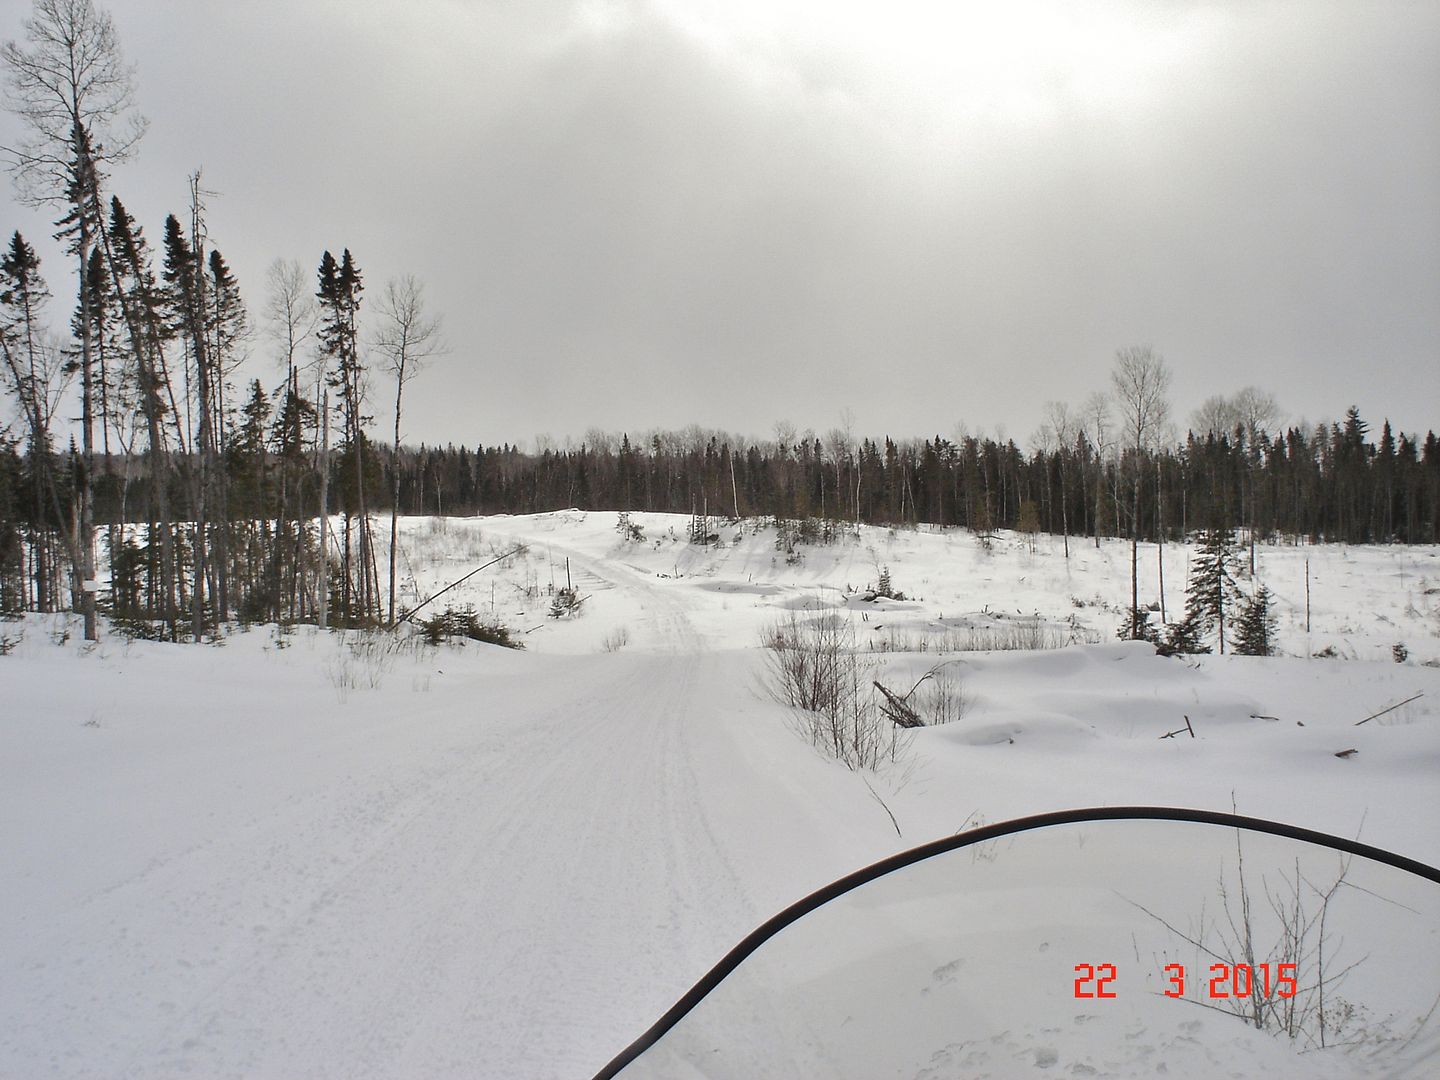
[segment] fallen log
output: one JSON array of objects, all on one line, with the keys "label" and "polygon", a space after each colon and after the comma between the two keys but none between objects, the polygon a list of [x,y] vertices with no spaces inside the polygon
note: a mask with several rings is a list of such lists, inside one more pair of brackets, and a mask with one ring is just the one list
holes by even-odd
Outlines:
[{"label": "fallen log", "polygon": [[877,680],[873,683],[885,699],[886,703],[880,706],[882,712],[899,727],[908,729],[924,726],[924,720],[906,702]]}]

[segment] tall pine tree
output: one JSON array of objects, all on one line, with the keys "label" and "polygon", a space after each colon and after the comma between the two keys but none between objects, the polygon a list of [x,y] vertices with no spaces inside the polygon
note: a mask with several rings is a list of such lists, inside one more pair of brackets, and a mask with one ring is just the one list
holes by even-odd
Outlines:
[{"label": "tall pine tree", "polygon": [[352,624],[372,622],[379,614],[379,591],[368,511],[365,425],[371,419],[364,415],[365,373],[359,353],[358,313],[363,286],[361,274],[347,248],[338,264],[329,250],[324,253],[319,269],[317,298],[322,314],[320,336],[322,351],[330,364],[329,383],[337,393],[337,406],[342,423],[341,468],[351,486],[340,488],[345,495],[344,548],[342,554],[341,617]]}]

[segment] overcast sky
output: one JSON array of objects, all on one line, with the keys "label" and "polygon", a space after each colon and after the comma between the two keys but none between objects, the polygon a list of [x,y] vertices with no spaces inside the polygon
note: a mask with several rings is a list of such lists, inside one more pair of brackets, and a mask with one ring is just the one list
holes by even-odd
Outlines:
[{"label": "overcast sky", "polygon": [[[134,161],[116,170],[110,184],[158,242],[165,213],[184,211],[188,173],[203,165],[212,239],[232,263],[258,316],[272,259],[296,258],[311,272],[325,249],[352,249],[373,302],[388,276],[415,273],[444,322],[451,351],[407,388],[409,441],[497,442],[698,424],[767,437],[780,419],[824,432],[851,409],[858,434],[1004,433],[1026,443],[1048,398],[1077,403],[1106,384],[1116,348],[1150,342],[1174,369],[1173,410],[1182,422],[1206,396],[1255,384],[1274,393],[1290,420],[1333,418],[1355,403],[1377,431],[1384,416],[1409,432],[1440,426],[1440,5],[1433,2],[1041,3],[928,0],[114,0],[109,4],[151,126]],[[47,215],[21,206],[4,185],[0,229],[46,239]],[[20,38],[28,1],[0,4],[0,40]],[[74,289],[55,245],[39,245],[57,297]],[[257,337],[251,371],[274,383],[273,349]],[[14,138],[16,121],[3,117],[0,143]]]}]

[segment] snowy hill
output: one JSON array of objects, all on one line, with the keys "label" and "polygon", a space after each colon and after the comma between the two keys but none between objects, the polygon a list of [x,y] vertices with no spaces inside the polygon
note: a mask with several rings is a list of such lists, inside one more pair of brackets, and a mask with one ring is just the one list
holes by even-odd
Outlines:
[{"label": "snowy hill", "polygon": [[[718,546],[687,543],[688,518],[633,514],[644,539],[623,539],[613,514],[568,512],[519,518],[403,520],[401,539],[407,605],[518,545],[522,551],[456,589],[434,606],[468,605],[513,627],[526,651],[256,627],[208,648],[109,640],[87,649],[58,617],[0,624],[11,650],[0,661],[0,957],[0,1076],[587,1077],[645,1027],[738,939],[786,903],[867,862],[977,823],[1077,805],[1152,803],[1230,810],[1302,824],[1440,864],[1440,667],[1440,563],[1437,548],[1262,547],[1259,574],[1280,600],[1280,657],[1167,659],[1113,637],[1128,597],[1128,546],[1073,538],[1068,561],[1057,538],[1002,535],[985,548],[972,534],[865,530],[829,545],[778,550],[773,527],[720,525]],[[916,732],[894,766],[864,775],[817,755],[767,688],[763,631],[788,616],[838,615],[853,630],[869,675],[902,690],[942,663],[967,703],[960,719]],[[1175,544],[1164,554],[1169,617],[1182,607],[1187,549]],[[584,600],[576,616],[548,618],[553,592],[568,582]],[[864,600],[886,567],[905,600]],[[1155,552],[1142,548],[1142,599],[1154,598]],[[1305,560],[1310,560],[1310,632],[1305,629]]]},{"label": "snowy hill", "polygon": [[[727,526],[712,518],[710,528],[721,542],[703,547],[687,542],[690,518],[671,514],[629,514],[644,540],[623,540],[614,513],[571,511],[520,517],[402,519],[402,566],[411,604],[489,558],[522,543],[524,554],[446,594],[442,604],[469,603],[527,628],[545,628],[528,646],[549,651],[590,651],[617,625],[644,631],[644,598],[662,594],[685,607],[691,621],[718,644],[748,647],[775,609],[844,607],[869,614],[861,639],[874,647],[940,646],[948,629],[952,645],[982,645],[986,633],[1007,637],[1016,619],[1043,620],[1046,643],[1111,640],[1129,604],[1129,542],[1071,537],[1066,560],[1059,536],[1038,535],[1033,551],[1022,535],[1003,531],[987,544],[965,529],[936,532],[864,527],[829,544],[795,544],[793,556],[778,548],[776,529],[756,522]],[[1275,596],[1282,652],[1302,656],[1329,649],[1341,658],[1390,661],[1394,644],[1405,644],[1414,661],[1440,660],[1440,547],[1260,545],[1257,549],[1257,576]],[[571,628],[547,627],[543,616],[554,588],[565,585],[565,559],[570,558],[572,582],[600,614]],[[1171,543],[1164,550],[1166,615],[1172,621],[1183,612],[1187,568],[1195,547]],[[875,607],[852,598],[862,589],[875,586],[885,567],[912,603]],[[1141,604],[1158,604],[1156,546],[1140,545]],[[1306,566],[1309,562],[1310,632],[1306,632]]]}]

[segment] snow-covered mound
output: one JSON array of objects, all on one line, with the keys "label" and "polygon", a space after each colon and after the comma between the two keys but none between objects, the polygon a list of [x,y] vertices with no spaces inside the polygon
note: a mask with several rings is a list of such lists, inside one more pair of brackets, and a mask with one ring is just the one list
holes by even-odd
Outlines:
[{"label": "snow-covered mound", "polygon": [[[965,530],[851,529],[833,543],[782,545],[774,527],[755,521],[728,525],[710,519],[718,544],[690,544],[690,518],[671,514],[629,514],[644,539],[624,540],[615,513],[572,510],[519,517],[402,519],[402,598],[413,604],[488,559],[522,544],[522,553],[446,594],[440,604],[468,603],[532,632],[530,647],[553,651],[597,650],[607,630],[619,624],[645,636],[647,601],[659,594],[684,605],[691,623],[719,646],[752,646],[762,624],[789,609],[841,609],[853,611],[862,643],[876,649],[1000,648],[1113,640],[1130,602],[1129,542],[1070,537],[1068,559],[1059,536],[1026,537],[1005,531],[986,542]],[[1241,580],[1242,590],[1262,581],[1272,594],[1283,654],[1388,661],[1401,644],[1412,662],[1440,661],[1440,546],[1258,545],[1254,580]],[[1186,577],[1195,546],[1169,543],[1164,550],[1165,616],[1173,622],[1184,612]],[[568,583],[589,599],[598,616],[559,628],[544,618],[554,591]],[[1156,545],[1140,545],[1140,603],[1158,608],[1160,567]],[[887,569],[900,600],[864,599]],[[1241,570],[1248,570],[1248,550],[1240,553]]]}]

